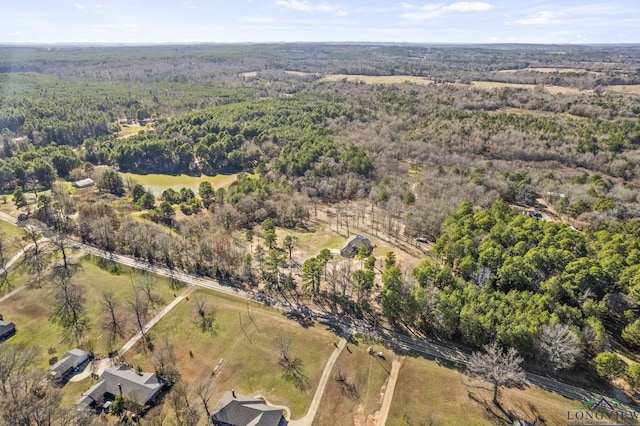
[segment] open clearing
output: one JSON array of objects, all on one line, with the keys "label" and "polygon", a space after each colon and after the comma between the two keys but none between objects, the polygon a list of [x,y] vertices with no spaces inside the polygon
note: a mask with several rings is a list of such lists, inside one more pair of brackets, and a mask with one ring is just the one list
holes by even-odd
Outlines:
[{"label": "open clearing", "polygon": [[[490,384],[471,379],[456,370],[447,368],[434,361],[418,358],[407,357],[401,367],[387,424],[399,425],[430,424],[428,419],[433,419],[437,425],[480,425],[511,424],[492,402],[492,388]],[[499,399],[504,409],[516,418],[522,419],[534,424],[560,425],[566,423],[567,410],[581,406],[583,402],[569,400],[561,396],[544,391],[534,387],[527,387],[522,389],[501,389]]]},{"label": "open clearing", "polygon": [[424,85],[433,84],[433,80],[425,77],[411,76],[407,75],[389,76],[375,76],[357,75],[335,74],[330,74],[322,77],[321,81],[333,82],[345,80],[346,81],[355,83],[374,84],[400,84],[405,83],[420,84]]},{"label": "open clearing", "polygon": [[129,137],[134,135],[141,131],[150,129],[148,127],[135,124],[128,124],[124,125],[121,125],[121,130],[117,133],[117,137],[121,139]]},{"label": "open clearing", "polygon": [[3,238],[3,246],[5,250],[4,255],[7,261],[15,254],[20,250],[20,246],[17,241],[22,235],[21,229],[6,222],[0,220],[0,238]]},{"label": "open clearing", "polygon": [[177,175],[149,174],[119,173],[124,181],[131,180],[142,185],[153,193],[156,197],[160,197],[164,190],[171,188],[177,191],[184,187],[191,189],[194,193],[198,194],[198,187],[201,182],[207,181],[211,183],[214,188],[227,187],[237,179],[237,174],[209,176],[202,175],[202,176]]},{"label": "open clearing", "polygon": [[[4,344],[14,344],[25,342],[38,346],[41,357],[40,366],[48,368],[50,356],[60,356],[77,345],[72,342],[67,342],[62,340],[62,327],[49,319],[55,303],[55,299],[51,281],[45,279],[40,288],[27,288],[1,303],[0,309],[6,320],[16,323],[17,334]],[[137,272],[132,272],[128,267],[120,266],[120,274],[113,274],[97,266],[97,261],[90,257],[84,257],[80,263],[80,267],[71,281],[81,286],[85,300],[86,312],[91,328],[87,333],[93,350],[98,354],[105,354],[112,349],[107,347],[107,332],[100,327],[102,293],[106,291],[112,292],[120,306],[119,310],[122,314],[125,335],[116,342],[114,347],[118,347],[135,334],[134,320],[126,303],[131,294],[131,282],[139,282],[141,275]],[[153,277],[155,281],[155,291],[161,300],[154,309],[150,309],[149,319],[155,310],[160,309],[172,298],[172,292],[169,288],[169,280]],[[11,267],[9,278],[15,288],[29,281],[32,277],[17,269]],[[52,353],[48,353],[50,348],[56,349]]]},{"label": "open clearing", "polygon": [[[336,419],[340,419],[340,425],[376,425],[378,412],[380,408],[391,366],[392,352],[379,345],[371,345],[375,353],[382,351],[386,358],[380,358],[376,355],[369,355],[367,351],[370,345],[366,343],[349,343],[348,349],[343,350],[333,369],[322,400],[313,424],[332,426],[336,424]],[[338,381],[339,373],[344,380]]]},{"label": "open clearing", "polygon": [[[193,383],[199,376],[214,380],[215,393],[211,399],[211,404],[215,406],[224,392],[234,388],[239,393],[252,396],[261,395],[274,404],[290,407],[293,419],[301,417],[306,413],[325,365],[334,349],[333,342],[339,339],[323,327],[316,324],[294,321],[282,315],[278,311],[204,290],[198,290],[177,306],[151,330],[154,350],[170,345],[175,353],[176,363],[186,383]],[[278,361],[280,356],[275,347],[275,341],[280,336],[291,340],[290,358],[301,358],[302,385],[297,387],[293,380],[283,378],[283,370]],[[154,354],[136,345],[127,355],[128,362],[135,366],[140,365],[144,371],[154,371]],[[196,322],[198,318],[196,301],[204,299],[206,308],[215,310],[214,330],[203,332]],[[169,407],[162,407],[163,416],[171,416]],[[225,359],[215,375],[211,375],[221,359]]]},{"label": "open clearing", "polygon": [[605,90],[609,90],[613,91],[627,94],[640,95],[640,85],[612,85],[606,87]]}]

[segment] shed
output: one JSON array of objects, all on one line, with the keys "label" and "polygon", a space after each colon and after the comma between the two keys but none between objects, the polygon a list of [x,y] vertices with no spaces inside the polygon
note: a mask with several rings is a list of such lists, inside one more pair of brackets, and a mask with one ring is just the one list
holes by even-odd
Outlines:
[{"label": "shed", "polygon": [[340,249],[340,253],[343,257],[352,258],[358,253],[359,247],[365,246],[370,253],[374,247],[366,236],[359,234],[353,236],[346,240],[346,241]]},{"label": "shed", "polygon": [[74,181],[72,185],[77,188],[84,188],[89,187],[94,185],[96,183],[90,178],[86,178],[75,182]]}]

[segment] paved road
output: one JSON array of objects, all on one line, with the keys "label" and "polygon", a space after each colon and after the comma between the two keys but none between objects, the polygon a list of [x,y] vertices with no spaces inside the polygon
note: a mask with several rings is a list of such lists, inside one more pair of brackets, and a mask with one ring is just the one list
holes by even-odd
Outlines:
[{"label": "paved road", "polygon": [[[466,365],[468,354],[453,346],[446,346],[438,342],[431,341],[415,338],[372,325],[362,321],[352,320],[347,317],[313,310],[305,306],[299,305],[284,304],[266,295],[248,292],[229,285],[225,285],[214,279],[197,277],[158,266],[150,264],[144,261],[112,253],[81,243],[78,247],[90,254],[117,262],[134,268],[141,269],[163,276],[181,281],[194,286],[205,288],[247,300],[253,301],[330,325],[342,329],[346,336],[356,333],[362,334],[385,341],[394,346],[407,350],[412,350],[422,354],[461,365]],[[597,394],[591,391],[560,382],[553,378],[527,373],[527,380],[530,384],[572,399],[584,401]],[[15,220],[9,216],[10,220],[6,219],[6,214],[0,212],[0,220],[6,220],[15,225]]]}]

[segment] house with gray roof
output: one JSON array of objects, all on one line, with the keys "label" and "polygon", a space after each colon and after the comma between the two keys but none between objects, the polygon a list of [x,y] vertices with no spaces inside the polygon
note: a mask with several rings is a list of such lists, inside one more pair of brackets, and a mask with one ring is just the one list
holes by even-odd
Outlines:
[{"label": "house with gray roof", "polygon": [[364,246],[370,254],[373,251],[374,247],[366,236],[359,234],[353,236],[346,240],[346,241],[340,249],[340,253],[343,257],[352,258],[357,254],[360,247]]},{"label": "house with gray roof", "polygon": [[94,406],[103,404],[114,399],[117,395],[122,394],[128,399],[135,402],[140,405],[149,405],[153,400],[161,391],[164,385],[163,380],[158,377],[153,373],[138,372],[123,364],[119,366],[110,368],[104,371],[95,384],[88,390],[83,395],[75,404],[81,408]]},{"label": "house with gray roof", "polygon": [[257,398],[253,398],[230,391],[224,394],[211,419],[214,425],[219,426],[286,426],[288,423],[284,417],[282,408],[267,405],[264,400]]},{"label": "house with gray roof", "polygon": [[16,332],[16,328],[14,323],[10,322],[7,322],[3,320],[0,320],[0,342],[2,342],[13,336]]},{"label": "house with gray roof", "polygon": [[82,188],[86,188],[94,185],[95,183],[91,178],[88,178],[73,182],[72,185],[73,186],[80,189]]},{"label": "house with gray roof", "polygon": [[51,378],[55,380],[64,381],[69,376],[86,361],[88,360],[88,355],[85,351],[78,349],[72,349],[64,354],[59,361],[52,365],[49,370]]}]

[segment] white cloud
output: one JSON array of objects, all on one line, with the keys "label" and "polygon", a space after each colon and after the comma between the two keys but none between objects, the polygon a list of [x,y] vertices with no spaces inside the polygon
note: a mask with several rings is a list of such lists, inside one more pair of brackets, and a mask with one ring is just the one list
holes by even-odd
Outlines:
[{"label": "white cloud", "polygon": [[136,32],[139,28],[139,24],[118,24],[117,25],[111,24],[97,24],[92,26],[91,28],[93,32],[97,32],[102,33],[109,31],[118,30],[116,31]]},{"label": "white cloud", "polygon": [[520,19],[513,21],[517,24],[524,25],[541,25],[560,24],[566,21],[557,18],[557,14],[547,11],[540,11],[533,14],[526,18]]},{"label": "white cloud", "polygon": [[494,8],[495,6],[488,3],[482,2],[458,2],[447,6],[443,7],[443,10],[448,11],[459,12],[463,13],[470,12],[483,12],[488,11]]},{"label": "white cloud", "polygon": [[416,9],[413,5],[406,3],[401,3],[404,10],[415,10],[415,11],[402,14],[400,16],[405,19],[414,21],[435,19],[447,14],[479,12],[486,12],[495,8],[495,6],[489,3],[483,2],[455,2],[457,3],[445,4],[441,3],[433,4],[427,4]]},{"label": "white cloud", "polygon": [[96,4],[93,6],[97,9],[99,9],[103,7],[103,5],[101,4]]},{"label": "white cloud", "polygon": [[320,4],[311,2],[306,0],[301,1],[295,0],[277,0],[276,3],[277,5],[282,7],[299,11],[314,13],[316,12],[325,13],[331,13],[338,16],[345,16],[349,13],[345,11],[324,3]]},{"label": "white cloud", "polygon": [[402,3],[401,4],[401,8],[407,10],[411,10],[419,8],[415,5],[404,2]]},{"label": "white cloud", "polygon": [[81,10],[85,8],[79,3],[75,3],[75,7],[79,10]]}]

